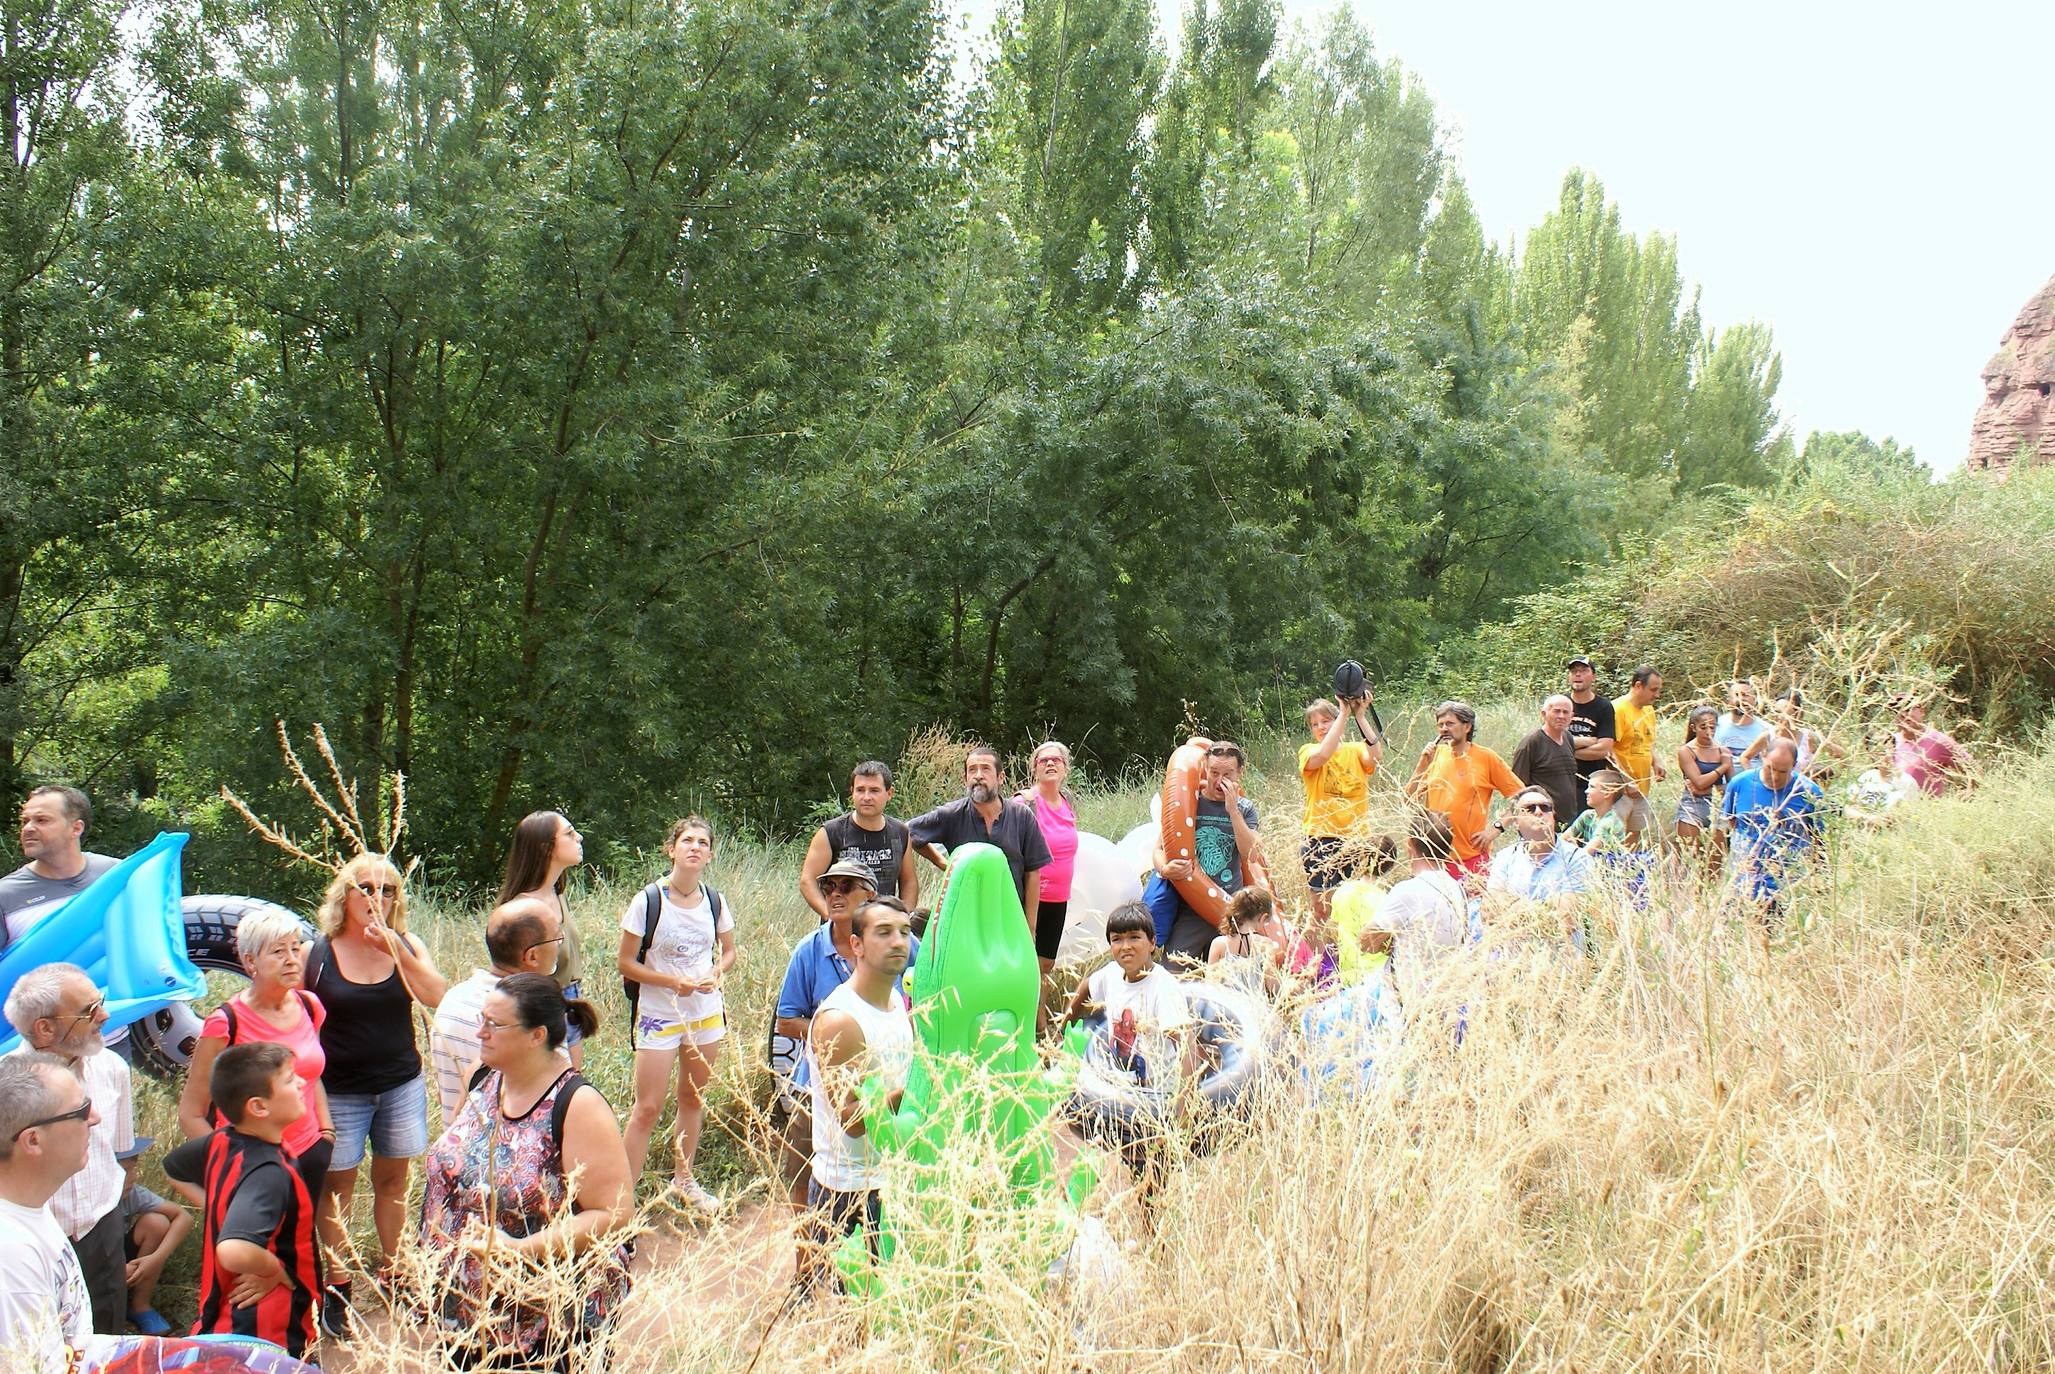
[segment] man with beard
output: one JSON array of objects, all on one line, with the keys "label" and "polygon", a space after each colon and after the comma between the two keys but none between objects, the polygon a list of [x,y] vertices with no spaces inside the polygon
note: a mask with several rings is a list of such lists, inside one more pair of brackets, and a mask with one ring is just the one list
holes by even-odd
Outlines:
[{"label": "man with beard", "polygon": [[851,975],[825,999],[815,1015],[806,1044],[813,1128],[808,1197],[810,1210],[797,1251],[801,1283],[818,1288],[829,1282],[833,1250],[845,1236],[861,1232],[874,1260],[877,1256],[881,1174],[877,1152],[866,1131],[867,1108],[860,1090],[866,1077],[879,1080],[888,1112],[899,1109],[914,1046],[909,1006],[899,984],[914,950],[905,906],[892,898],[870,898],[851,913],[846,951],[851,963]]},{"label": "man with beard", "polygon": [[1595,773],[1609,766],[1615,748],[1616,724],[1613,703],[1595,689],[1595,669],[1590,659],[1581,654],[1568,660],[1567,669],[1573,715],[1569,727],[1577,762],[1578,790],[1581,795]]},{"label": "man with beard", "polygon": [[912,844],[929,862],[946,871],[947,852],[971,843],[988,843],[998,848],[1005,856],[1032,935],[1037,925],[1041,869],[1052,860],[1036,816],[1028,806],[1005,798],[997,750],[983,744],[972,746],[965,760],[966,795],[921,815],[910,823]]},{"label": "man with beard", "polygon": [[1522,791],[1522,783],[1497,753],[1473,742],[1477,714],[1466,702],[1452,700],[1441,703],[1436,712],[1437,738],[1424,748],[1405,792],[1427,809],[1447,816],[1451,826],[1453,857],[1447,867],[1450,875],[1460,880],[1485,871],[1491,847],[1508,826],[1489,822],[1489,806],[1494,793],[1510,798]]},{"label": "man with beard", "polygon": [[19,842],[26,864],[0,880],[0,918],[4,918],[5,932],[0,948],[10,945],[117,864],[116,858],[83,851],[82,838],[90,822],[92,809],[86,794],[73,787],[41,786],[31,792],[21,808]]},{"label": "man with beard", "polygon": [[6,999],[5,1016],[24,1042],[11,1055],[46,1053],[64,1061],[82,1083],[99,1116],[90,1130],[83,1167],[64,1181],[49,1200],[50,1210],[75,1252],[88,1289],[94,1330],[105,1335],[123,1334],[128,1310],[122,1202],[126,1191],[126,1172],[117,1157],[135,1144],[130,1066],[103,1046],[101,1030],[107,1019],[103,996],[82,968],[60,963],[40,967],[20,978]]}]

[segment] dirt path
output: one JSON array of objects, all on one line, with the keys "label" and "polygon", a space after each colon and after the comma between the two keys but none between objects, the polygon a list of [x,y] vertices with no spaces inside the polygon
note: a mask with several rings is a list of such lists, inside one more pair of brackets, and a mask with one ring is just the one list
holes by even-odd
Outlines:
[{"label": "dirt path", "polygon": [[[643,1373],[662,1366],[652,1362],[663,1353],[700,1347],[720,1333],[745,1336],[749,1347],[731,1351],[746,1358],[786,1297],[794,1264],[792,1217],[788,1207],[756,1200],[739,1205],[708,1226],[668,1217],[639,1242],[632,1272],[636,1283],[618,1321],[615,1368]],[[428,1362],[422,1341],[374,1303],[364,1314],[370,1331],[352,1349],[326,1343],[321,1365],[328,1374],[442,1374]]]}]

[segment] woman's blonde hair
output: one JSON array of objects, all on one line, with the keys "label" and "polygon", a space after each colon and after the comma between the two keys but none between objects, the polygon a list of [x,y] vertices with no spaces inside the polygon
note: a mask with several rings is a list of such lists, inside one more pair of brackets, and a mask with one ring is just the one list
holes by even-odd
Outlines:
[{"label": "woman's blonde hair", "polygon": [[406,934],[406,897],[401,875],[388,859],[378,854],[361,854],[346,862],[328,886],[316,915],[316,923],[322,934],[333,937],[341,933],[345,923],[347,896],[352,888],[368,880],[389,881],[396,892],[385,913],[385,924],[399,933]]}]

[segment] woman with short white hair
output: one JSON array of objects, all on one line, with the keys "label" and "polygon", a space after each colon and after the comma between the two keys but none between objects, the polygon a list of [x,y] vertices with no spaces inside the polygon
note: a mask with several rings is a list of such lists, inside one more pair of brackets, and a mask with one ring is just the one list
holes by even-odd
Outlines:
[{"label": "woman with short white hair", "polygon": [[179,1122],[188,1138],[203,1136],[222,1122],[209,1097],[209,1080],[215,1059],[227,1045],[274,1040],[292,1051],[308,1112],[287,1129],[282,1143],[293,1156],[310,1192],[318,1191],[325,1177],[335,1135],[327,1099],[320,1080],[326,1062],[318,1033],[326,1014],[318,999],[303,987],[308,942],[302,924],[285,911],[260,909],[241,918],[237,931],[237,950],[251,986],[223,1002],[207,1017],[191,1057],[179,1103]]}]

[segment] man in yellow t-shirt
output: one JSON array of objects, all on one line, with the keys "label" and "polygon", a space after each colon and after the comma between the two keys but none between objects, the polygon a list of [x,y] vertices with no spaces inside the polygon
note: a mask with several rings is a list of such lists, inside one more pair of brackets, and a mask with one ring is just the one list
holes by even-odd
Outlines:
[{"label": "man in yellow t-shirt", "polygon": [[[1368,778],[1375,774],[1383,753],[1383,742],[1366,717],[1372,695],[1367,685],[1362,696],[1344,698],[1339,706],[1324,697],[1309,704],[1304,712],[1313,741],[1301,747],[1297,758],[1306,799],[1301,856],[1311,896],[1314,921],[1322,940],[1328,938],[1333,890],[1354,875],[1360,864],[1345,857],[1346,842],[1358,833],[1367,814]],[[1344,739],[1348,723],[1353,717],[1363,740],[1355,743]]]},{"label": "man in yellow t-shirt", "polygon": [[1496,752],[1472,742],[1476,720],[1475,710],[1463,701],[1446,701],[1436,711],[1437,738],[1424,749],[1405,791],[1426,809],[1447,816],[1452,834],[1453,859],[1445,866],[1452,878],[1485,872],[1491,846],[1507,827],[1504,823],[1493,825],[1489,820],[1490,799],[1495,793],[1511,799],[1525,786]]},{"label": "man in yellow t-shirt", "polygon": [[1613,702],[1616,726],[1615,762],[1645,798],[1652,795],[1653,782],[1666,777],[1666,771],[1654,750],[1657,721],[1655,705],[1661,694],[1662,677],[1653,666],[1643,665],[1635,670],[1628,694]]}]

